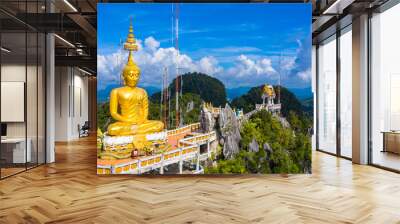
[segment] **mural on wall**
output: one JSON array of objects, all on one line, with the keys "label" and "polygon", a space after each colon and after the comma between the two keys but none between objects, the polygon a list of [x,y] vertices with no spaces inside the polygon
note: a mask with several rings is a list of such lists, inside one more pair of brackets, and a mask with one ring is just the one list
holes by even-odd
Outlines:
[{"label": "mural on wall", "polygon": [[311,173],[311,137],[313,96],[311,90],[311,4],[178,4],[98,4],[98,89],[97,174],[184,174]]}]

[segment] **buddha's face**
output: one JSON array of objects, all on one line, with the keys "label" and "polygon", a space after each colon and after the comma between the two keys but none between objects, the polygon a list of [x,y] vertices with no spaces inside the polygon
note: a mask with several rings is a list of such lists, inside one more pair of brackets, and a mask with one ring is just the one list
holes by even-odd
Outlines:
[{"label": "buddha's face", "polygon": [[127,72],[124,72],[123,76],[124,80],[126,86],[132,87],[136,87],[137,84],[140,76],[139,77],[140,72],[138,71],[131,71]]}]

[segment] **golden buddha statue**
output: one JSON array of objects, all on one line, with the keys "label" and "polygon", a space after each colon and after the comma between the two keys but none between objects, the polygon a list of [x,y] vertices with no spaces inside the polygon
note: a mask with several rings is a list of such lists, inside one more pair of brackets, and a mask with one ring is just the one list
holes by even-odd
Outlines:
[{"label": "golden buddha statue", "polygon": [[142,135],[163,131],[164,125],[161,121],[148,120],[148,97],[146,92],[144,89],[136,87],[140,77],[140,69],[135,63],[133,59],[132,51],[137,51],[137,45],[133,33],[132,22],[129,28],[129,32],[127,40],[124,45],[124,48],[129,51],[128,61],[122,72],[122,76],[124,80],[124,85],[123,87],[112,89],[110,96],[110,115],[117,121],[108,126],[108,135],[113,136]]},{"label": "golden buddha statue", "polygon": [[276,95],[274,89],[272,85],[269,85],[265,84],[262,89],[262,93],[263,105],[265,105],[266,104],[265,100],[267,99],[267,105],[273,105],[274,103],[274,99]]},{"label": "golden buddha statue", "polygon": [[265,95],[269,97],[273,97],[275,96],[275,92],[273,88],[273,86],[265,84],[263,87],[263,94],[267,94]]}]

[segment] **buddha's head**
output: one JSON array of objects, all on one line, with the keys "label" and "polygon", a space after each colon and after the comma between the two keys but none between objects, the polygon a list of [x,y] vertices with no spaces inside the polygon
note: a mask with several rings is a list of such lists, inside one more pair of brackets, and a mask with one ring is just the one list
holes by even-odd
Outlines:
[{"label": "buddha's head", "polygon": [[140,70],[138,66],[134,63],[131,53],[130,54],[128,59],[128,63],[125,66],[122,72],[122,74],[124,81],[125,85],[131,87],[136,87],[140,77]]}]

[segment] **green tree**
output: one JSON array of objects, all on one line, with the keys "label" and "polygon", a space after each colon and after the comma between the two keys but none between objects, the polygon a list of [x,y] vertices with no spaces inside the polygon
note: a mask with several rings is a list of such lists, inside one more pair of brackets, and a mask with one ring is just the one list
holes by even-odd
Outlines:
[{"label": "green tree", "polygon": [[[231,160],[227,160],[223,159],[218,161],[216,167],[207,167],[206,172],[211,173],[264,173],[311,173],[311,148],[310,137],[300,131],[294,131],[293,129],[283,127],[279,120],[266,111],[259,111],[252,116],[242,127],[241,132],[240,152]],[[249,150],[249,144],[253,139],[257,141],[259,148],[258,152],[253,152]],[[270,145],[271,151],[263,149],[265,144]]]},{"label": "green tree", "polygon": [[[178,80],[183,79],[182,92],[183,94],[188,93],[199,95],[202,100],[206,102],[211,102],[215,106],[224,106],[227,101],[226,90],[224,84],[219,80],[215,78],[202,73],[195,72],[191,73],[187,73],[182,75],[178,77]],[[171,99],[175,99],[175,78],[169,86],[169,90],[171,94]],[[151,96],[151,100],[154,102],[160,102],[160,91]]]},{"label": "green tree", "polygon": [[109,102],[104,102],[102,103],[98,103],[97,106],[97,123],[98,129],[99,127],[102,132],[105,132],[107,129],[108,124],[114,122],[115,120],[111,117],[109,107]]},{"label": "green tree", "polygon": [[[199,95],[190,93],[186,93],[179,99],[179,106],[181,109],[181,118],[183,118],[183,124],[189,124],[199,122],[202,101]],[[151,102],[149,112],[149,119],[157,120],[161,120],[160,112],[164,109],[164,105],[162,105],[158,102]],[[174,97],[170,103],[171,105],[169,113],[169,120],[171,125],[167,128],[171,129],[175,128],[175,115],[176,117],[175,104],[176,101]],[[188,105],[192,105],[191,107]]]}]

